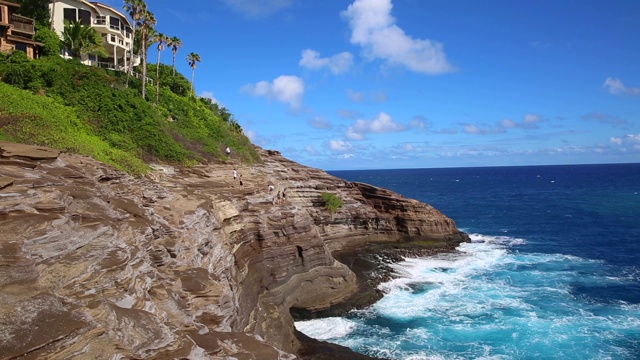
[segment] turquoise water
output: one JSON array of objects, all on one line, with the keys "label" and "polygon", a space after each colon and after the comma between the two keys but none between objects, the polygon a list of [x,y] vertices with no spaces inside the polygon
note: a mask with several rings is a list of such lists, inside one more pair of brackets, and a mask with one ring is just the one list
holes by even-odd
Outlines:
[{"label": "turquoise water", "polygon": [[364,354],[392,359],[640,359],[640,164],[618,165],[545,166],[523,167],[349,171],[332,172],[335,176],[381,186],[431,204],[455,220],[460,228],[470,234],[472,242],[461,245],[456,253],[418,259],[409,259],[395,266],[396,278],[380,286],[386,296],[368,309],[353,312],[344,317],[298,322],[296,327],[310,336],[344,345]]}]

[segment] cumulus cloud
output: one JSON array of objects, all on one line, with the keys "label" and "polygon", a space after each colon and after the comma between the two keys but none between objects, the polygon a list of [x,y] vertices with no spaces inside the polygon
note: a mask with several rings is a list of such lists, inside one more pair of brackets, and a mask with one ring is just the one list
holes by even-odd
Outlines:
[{"label": "cumulus cloud", "polygon": [[328,143],[328,148],[333,151],[340,152],[346,152],[352,149],[353,148],[352,144],[347,141],[339,140],[330,140]]},{"label": "cumulus cloud", "polygon": [[265,81],[261,81],[255,84],[249,84],[242,87],[240,91],[256,96],[263,96],[289,105],[292,110],[299,110],[301,106],[303,96],[305,91],[304,82],[301,78],[294,76],[282,75],[271,82]]},{"label": "cumulus cloud", "polygon": [[628,144],[633,145],[640,145],[640,134],[626,134],[628,135],[617,137],[611,137],[610,139],[610,143],[618,145]]},{"label": "cumulus cloud", "polygon": [[633,95],[640,95],[640,88],[636,87],[629,87],[625,86],[623,82],[618,78],[609,77],[604,81],[603,87],[610,93],[616,95],[624,94]]},{"label": "cumulus cloud", "polygon": [[351,43],[361,46],[366,56],[370,59],[381,59],[389,64],[402,66],[412,71],[432,75],[450,72],[455,70],[453,66],[449,64],[442,44],[428,39],[415,39],[406,34],[401,28],[396,25],[396,19],[391,15],[392,5],[391,0],[355,0],[342,14],[349,22],[351,29]]},{"label": "cumulus cloud", "polygon": [[388,133],[401,132],[407,129],[405,125],[394,122],[390,115],[382,111],[375,119],[367,120],[360,119],[347,129],[346,137],[352,140],[361,140],[365,138],[365,134],[370,133]]},{"label": "cumulus cloud", "polygon": [[312,118],[307,120],[307,123],[314,128],[319,129],[329,129],[333,128],[331,123],[327,121],[327,119],[321,116],[316,116]]},{"label": "cumulus cloud", "polygon": [[302,50],[302,57],[298,64],[302,67],[313,70],[319,70],[327,67],[332,73],[337,74],[347,72],[353,63],[353,55],[348,52],[343,52],[333,56],[324,58],[321,58],[319,53],[310,49]]},{"label": "cumulus cloud", "polygon": [[292,5],[294,0],[223,0],[227,5],[233,9],[249,18],[259,18],[266,17]]}]

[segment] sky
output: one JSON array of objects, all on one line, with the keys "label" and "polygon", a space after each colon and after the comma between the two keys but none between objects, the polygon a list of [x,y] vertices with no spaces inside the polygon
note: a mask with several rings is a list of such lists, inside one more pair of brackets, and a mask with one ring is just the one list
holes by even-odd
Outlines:
[{"label": "sky", "polygon": [[[640,0],[190,0],[147,0],[148,8],[156,15],[158,32],[180,38],[185,45],[177,52],[176,68],[190,80],[192,74],[185,57],[192,51],[202,56],[194,74],[195,92],[228,108],[253,143],[263,148],[281,151],[283,156],[304,165],[327,170],[539,165],[640,162]],[[171,64],[171,50],[162,51],[161,62]],[[102,0],[117,9],[123,8],[121,0]],[[157,52],[153,46],[148,59],[155,62]]]}]

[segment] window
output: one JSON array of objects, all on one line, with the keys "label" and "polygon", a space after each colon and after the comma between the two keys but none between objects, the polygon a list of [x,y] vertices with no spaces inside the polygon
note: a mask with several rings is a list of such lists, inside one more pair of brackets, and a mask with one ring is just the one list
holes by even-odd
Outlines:
[{"label": "window", "polygon": [[116,30],[120,30],[120,21],[118,18],[111,16],[110,15],[110,20],[111,28]]},{"label": "window", "polygon": [[16,42],[15,45],[15,49],[27,53],[27,48],[28,48],[27,44],[18,42]]},{"label": "window", "polygon": [[90,26],[91,24],[91,12],[87,10],[80,9],[79,11],[79,15],[81,23],[84,25]]},{"label": "window", "polygon": [[64,20],[66,20],[70,22],[74,22],[77,21],[77,12],[75,8],[65,8],[64,11],[64,15],[63,13]]}]

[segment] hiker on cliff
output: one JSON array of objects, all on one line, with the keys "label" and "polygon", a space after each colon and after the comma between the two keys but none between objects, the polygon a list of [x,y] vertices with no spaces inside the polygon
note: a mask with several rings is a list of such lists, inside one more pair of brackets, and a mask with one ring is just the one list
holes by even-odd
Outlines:
[{"label": "hiker on cliff", "polygon": [[236,170],[237,169],[233,169],[233,181],[235,182],[237,180],[238,174]]},{"label": "hiker on cliff", "polygon": [[226,147],[225,152],[227,156],[230,156],[231,155],[231,151],[229,147]]},{"label": "hiker on cliff", "polygon": [[243,181],[241,173],[239,176],[239,184],[242,188],[243,185]]}]

